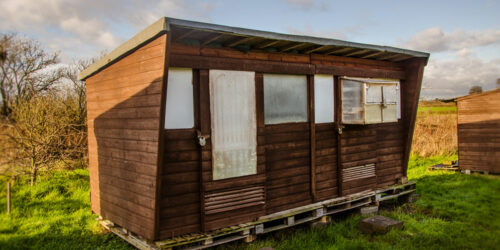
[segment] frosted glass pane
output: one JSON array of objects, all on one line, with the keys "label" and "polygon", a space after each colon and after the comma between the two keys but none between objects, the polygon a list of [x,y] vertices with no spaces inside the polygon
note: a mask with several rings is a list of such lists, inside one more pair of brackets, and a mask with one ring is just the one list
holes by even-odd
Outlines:
[{"label": "frosted glass pane", "polygon": [[165,118],[165,129],[172,129],[193,128],[194,126],[193,94],[192,69],[184,68],[169,68],[168,73],[168,79]]},{"label": "frosted glass pane", "polygon": [[209,74],[210,84],[210,97],[212,128],[213,180],[256,174],[257,169],[256,136],[255,90],[255,73],[253,72],[210,70]]},{"label": "frosted glass pane", "polygon": [[401,99],[400,88],[401,90],[400,86],[400,83],[398,83],[397,86],[397,118],[400,119],[401,119]]},{"label": "frosted glass pane", "polygon": [[366,91],[365,96],[366,94],[366,103],[369,104],[378,104],[382,103],[382,85],[367,84]]},{"label": "frosted glass pane", "polygon": [[366,124],[381,123],[382,121],[382,106],[379,104],[374,104],[370,105],[369,104],[365,105],[365,122]]},{"label": "frosted glass pane", "polygon": [[388,104],[382,109],[383,117],[383,122],[396,122],[398,118],[397,117],[397,105],[395,104]]},{"label": "frosted glass pane", "polygon": [[343,123],[350,124],[363,124],[364,122],[362,92],[363,94],[363,88],[364,84],[360,82],[344,79],[342,79],[342,119]]},{"label": "frosted glass pane", "polygon": [[384,85],[383,88],[384,99],[385,103],[387,103],[396,104],[397,102],[398,97],[397,90],[397,85],[395,84],[393,85]]},{"label": "frosted glass pane", "polygon": [[305,75],[288,75],[268,74],[264,74],[264,94],[265,124],[275,124],[293,122],[303,122],[307,121],[307,80]]},{"label": "frosted glass pane", "polygon": [[334,97],[333,76],[329,75],[314,75],[314,98],[315,106],[314,104],[315,114],[315,123],[325,123],[334,121]]}]

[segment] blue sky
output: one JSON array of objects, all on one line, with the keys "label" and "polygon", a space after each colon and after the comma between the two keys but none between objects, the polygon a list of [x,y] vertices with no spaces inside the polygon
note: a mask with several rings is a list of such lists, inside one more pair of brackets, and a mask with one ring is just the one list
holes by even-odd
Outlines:
[{"label": "blue sky", "polygon": [[210,1],[152,0],[148,1],[128,0],[71,0],[1,0],[0,5],[0,32],[14,32],[39,40],[48,50],[59,51],[63,62],[68,63],[75,59],[98,56],[101,52],[111,50],[162,16],[166,16],[269,31],[309,35],[341,39],[358,42],[393,46],[430,52],[431,58],[425,72],[422,94],[425,98],[464,96],[472,85],[480,85],[485,90],[494,89],[496,81],[500,76],[500,1],[487,0],[483,1],[344,1],[296,0],[242,1],[230,1],[218,0]]}]

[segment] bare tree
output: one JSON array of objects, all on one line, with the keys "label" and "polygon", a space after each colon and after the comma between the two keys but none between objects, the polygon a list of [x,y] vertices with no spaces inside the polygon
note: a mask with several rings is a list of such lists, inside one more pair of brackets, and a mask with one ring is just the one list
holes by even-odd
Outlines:
[{"label": "bare tree", "polygon": [[469,95],[470,94],[482,93],[483,91],[481,86],[472,86],[469,91]]},{"label": "bare tree", "polygon": [[497,89],[500,89],[500,78],[498,78],[496,82],[496,85]]},{"label": "bare tree", "polygon": [[7,116],[10,112],[12,103],[18,102],[22,99],[29,98],[34,95],[51,89],[62,78],[62,70],[57,68],[58,58],[58,53],[47,53],[37,41],[17,36],[13,34],[2,34],[0,37],[0,44],[3,60],[0,61],[0,92],[2,100],[2,108],[1,113]]},{"label": "bare tree", "polygon": [[80,129],[80,124],[74,124],[73,116],[73,110],[69,109],[66,103],[67,99],[62,95],[51,92],[43,95],[37,95],[25,100],[21,100],[13,105],[8,125],[9,132],[7,136],[10,140],[12,148],[15,153],[10,165],[16,167],[15,172],[29,174],[31,181],[31,185],[35,184],[40,170],[45,169],[49,170],[56,166],[55,162],[59,161],[63,162],[80,157],[82,149],[86,144],[86,138],[85,131]]},{"label": "bare tree", "polygon": [[76,61],[71,65],[67,66],[63,74],[63,77],[68,80],[70,84],[69,95],[73,96],[76,100],[76,105],[75,105],[77,116],[78,116],[77,121],[84,126],[86,125],[86,89],[85,82],[78,79],[78,74],[93,63],[99,59],[97,58],[92,58],[88,59],[81,59]]}]

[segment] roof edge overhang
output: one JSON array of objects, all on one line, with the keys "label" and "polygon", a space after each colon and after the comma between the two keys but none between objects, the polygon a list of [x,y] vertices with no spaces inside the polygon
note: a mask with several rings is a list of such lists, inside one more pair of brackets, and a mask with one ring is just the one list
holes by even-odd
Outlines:
[{"label": "roof edge overhang", "polygon": [[411,58],[425,58],[426,64],[430,55],[429,53],[410,50],[393,47],[367,44],[346,41],[334,39],[295,35],[278,33],[248,29],[193,21],[184,20],[166,17],[163,17],[109,53],[104,56],[99,60],[82,71],[78,76],[80,80],[84,80],[111,64],[125,55],[139,47],[157,36],[170,30],[172,25],[190,29],[244,36],[300,43],[307,43],[322,46],[332,46],[350,48],[354,48],[364,50],[377,51],[385,53],[394,53],[408,56]]},{"label": "roof edge overhang", "polygon": [[499,89],[495,89],[487,91],[481,92],[482,93],[471,94],[459,97],[454,98],[454,100],[455,102],[460,101],[467,99],[474,98],[482,96],[487,95],[498,92],[500,92],[500,87]]}]

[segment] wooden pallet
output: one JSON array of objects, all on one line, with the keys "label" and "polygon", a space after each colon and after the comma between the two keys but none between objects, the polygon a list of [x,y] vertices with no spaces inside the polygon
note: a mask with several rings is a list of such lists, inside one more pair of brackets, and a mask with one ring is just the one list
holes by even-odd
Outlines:
[{"label": "wooden pallet", "polygon": [[431,166],[428,168],[430,171],[437,170],[454,171],[458,171],[460,170],[459,167],[451,167],[453,166],[447,167],[441,167]]},{"label": "wooden pallet", "polygon": [[259,235],[314,221],[320,221],[325,222],[329,221],[328,217],[338,213],[356,209],[371,204],[377,204],[382,201],[408,195],[416,190],[416,184],[413,180],[404,184],[387,187],[379,190],[362,192],[319,202],[312,204],[275,213],[258,218],[257,221],[224,228],[209,233],[191,234],[154,242],[150,242],[116,225],[109,221],[101,220],[101,224],[106,228],[139,249],[201,249],[215,246],[238,240],[243,240],[246,242],[251,242]]},{"label": "wooden pallet", "polygon": [[481,170],[464,169],[461,169],[461,173],[463,173],[469,175],[474,173],[486,175],[494,174],[496,173],[490,173],[489,171]]}]

